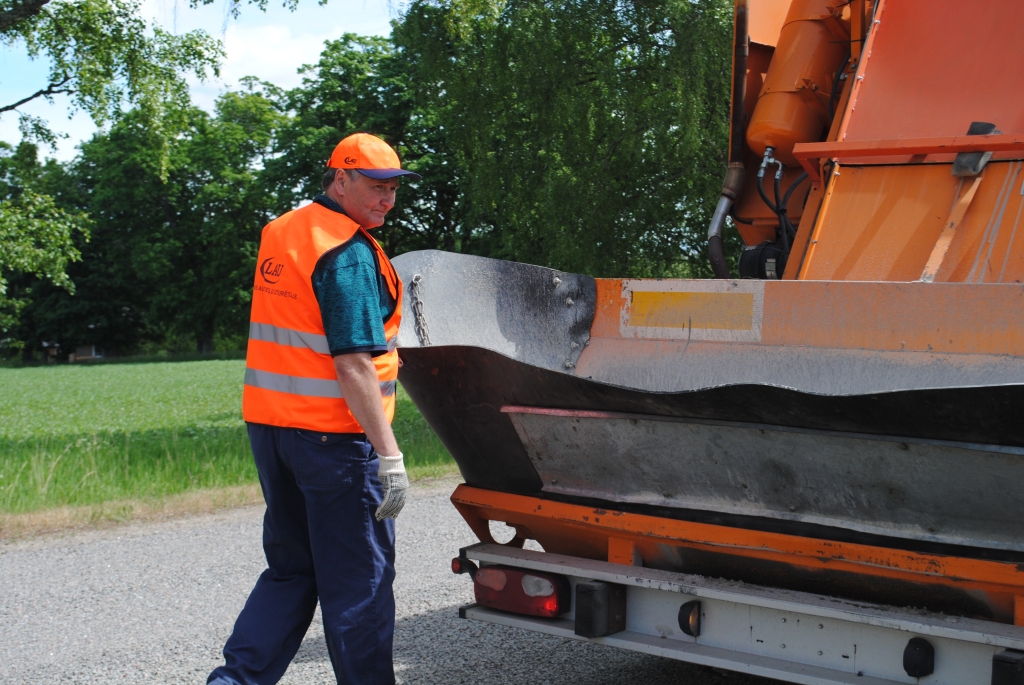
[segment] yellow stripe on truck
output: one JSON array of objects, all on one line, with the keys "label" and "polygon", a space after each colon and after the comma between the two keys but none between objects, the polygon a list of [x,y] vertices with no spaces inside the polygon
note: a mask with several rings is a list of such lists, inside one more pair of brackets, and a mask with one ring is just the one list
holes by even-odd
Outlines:
[{"label": "yellow stripe on truck", "polygon": [[649,328],[682,328],[749,331],[753,329],[754,315],[754,297],[753,293],[679,292],[633,291],[629,317],[629,326]]}]

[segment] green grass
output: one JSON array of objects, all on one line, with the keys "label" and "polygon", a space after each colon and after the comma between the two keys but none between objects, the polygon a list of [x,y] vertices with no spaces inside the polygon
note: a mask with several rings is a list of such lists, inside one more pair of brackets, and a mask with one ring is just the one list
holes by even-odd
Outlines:
[{"label": "green grass", "polygon": [[[196,489],[234,486],[258,482],[240,409],[241,383],[245,361],[224,360],[145,364],[0,368],[0,513],[19,513],[67,505],[93,505],[116,500],[156,498]],[[400,391],[394,427],[410,468],[424,470],[451,463],[450,457],[405,393]]]}]

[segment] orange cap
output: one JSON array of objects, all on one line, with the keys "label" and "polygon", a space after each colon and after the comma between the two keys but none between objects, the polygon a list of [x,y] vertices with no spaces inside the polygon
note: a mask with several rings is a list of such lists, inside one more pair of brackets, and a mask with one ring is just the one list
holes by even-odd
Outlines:
[{"label": "orange cap", "polygon": [[364,133],[356,133],[345,138],[336,146],[327,165],[329,168],[342,169],[354,169],[367,176],[376,179],[386,179],[401,176],[410,176],[420,180],[420,175],[403,169],[396,153],[386,142],[376,136]]}]

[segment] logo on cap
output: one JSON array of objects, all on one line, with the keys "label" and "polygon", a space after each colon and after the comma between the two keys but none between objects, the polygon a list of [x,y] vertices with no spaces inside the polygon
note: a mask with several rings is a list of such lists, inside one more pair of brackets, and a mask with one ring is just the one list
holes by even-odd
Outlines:
[{"label": "logo on cap", "polygon": [[353,165],[357,163],[359,161],[355,158],[351,157],[345,157],[344,162],[347,165]]}]

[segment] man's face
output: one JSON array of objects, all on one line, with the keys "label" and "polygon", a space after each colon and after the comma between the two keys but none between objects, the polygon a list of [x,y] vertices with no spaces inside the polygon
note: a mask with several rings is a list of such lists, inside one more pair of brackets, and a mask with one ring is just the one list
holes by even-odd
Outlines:
[{"label": "man's face", "polygon": [[348,216],[365,229],[372,229],[383,225],[386,214],[394,207],[398,185],[397,179],[376,180],[355,172],[351,176],[343,170],[339,170],[333,185],[340,203]]}]

